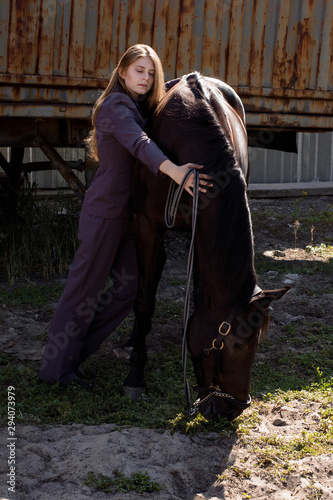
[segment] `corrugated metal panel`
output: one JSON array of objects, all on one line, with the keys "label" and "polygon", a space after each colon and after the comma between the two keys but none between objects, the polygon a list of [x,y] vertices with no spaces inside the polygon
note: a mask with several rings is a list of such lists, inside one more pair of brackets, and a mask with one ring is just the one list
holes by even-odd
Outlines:
[{"label": "corrugated metal panel", "polygon": [[[133,43],[145,43],[153,46],[161,57],[168,79],[196,70],[222,79],[234,87],[240,95],[246,107],[248,126],[286,127],[309,129],[333,129],[332,103],[333,99],[333,0],[93,0],[1,0],[0,11],[0,101],[6,104],[0,112],[6,116],[45,116],[88,117],[92,103],[97,97],[96,89],[104,86],[120,55]],[[55,108],[42,110],[46,100]],[[60,104],[69,106],[66,110],[60,111]],[[87,89],[93,91],[87,101]],[[39,87],[35,95],[30,90]]]},{"label": "corrugated metal panel", "polygon": [[249,156],[251,169],[250,184],[292,183],[317,182],[333,182],[333,133],[327,133],[301,133],[297,134],[297,140],[298,154],[255,148],[249,148]]}]

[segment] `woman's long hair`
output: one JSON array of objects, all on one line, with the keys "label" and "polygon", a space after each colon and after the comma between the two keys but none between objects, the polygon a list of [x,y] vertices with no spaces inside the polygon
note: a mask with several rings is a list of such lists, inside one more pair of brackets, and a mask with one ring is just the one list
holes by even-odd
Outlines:
[{"label": "woman's long hair", "polygon": [[119,75],[119,69],[125,70],[140,57],[149,57],[153,62],[155,71],[154,82],[151,90],[148,92],[147,103],[148,110],[155,106],[163,96],[165,94],[164,79],[164,74],[161,62],[155,51],[149,46],[141,44],[136,44],[128,49],[122,56],[113,72],[106,88],[96,102],[93,109],[91,122],[92,124],[92,129],[88,137],[85,142],[89,149],[89,156],[98,162],[98,155],[96,133],[96,120],[98,112],[103,102],[113,91],[117,84],[120,84],[127,93],[128,91],[124,81]]}]

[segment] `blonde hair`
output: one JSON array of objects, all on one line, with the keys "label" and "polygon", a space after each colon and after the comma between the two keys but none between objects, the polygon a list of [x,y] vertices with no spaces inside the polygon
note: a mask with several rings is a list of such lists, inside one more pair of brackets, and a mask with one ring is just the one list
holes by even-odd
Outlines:
[{"label": "blonde hair", "polygon": [[119,74],[119,70],[125,70],[140,57],[149,57],[153,62],[155,70],[153,88],[148,92],[147,103],[148,110],[155,106],[165,94],[164,79],[164,74],[161,62],[155,51],[149,46],[141,44],[136,44],[128,49],[123,55],[119,61],[116,67],[113,71],[107,86],[101,95],[97,100],[93,108],[91,121],[92,125],[92,129],[85,143],[88,147],[89,151],[89,156],[94,160],[98,161],[98,155],[96,133],[96,120],[98,112],[105,99],[112,93],[117,84],[120,84],[127,93],[128,91],[124,81]]}]

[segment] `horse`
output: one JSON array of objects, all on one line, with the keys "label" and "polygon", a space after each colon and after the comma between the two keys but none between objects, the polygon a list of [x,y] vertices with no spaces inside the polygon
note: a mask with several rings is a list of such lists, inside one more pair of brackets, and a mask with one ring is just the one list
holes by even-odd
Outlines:
[{"label": "horse", "polygon": [[[248,148],[244,109],[241,100],[232,88],[218,79],[207,77],[197,72],[183,76],[163,97],[148,124],[148,135],[175,164],[191,162],[205,166],[201,171],[211,176],[212,184],[205,193],[199,192],[194,244],[194,311],[189,320],[187,329],[184,333],[186,344],[192,359],[198,396],[194,409],[215,420],[222,418],[233,420],[250,404],[250,381],[252,368],[259,340],[267,332],[272,301],[278,300],[288,292],[289,287],[265,291],[258,286],[254,263],[253,239],[250,212],[246,192],[249,172],[248,163]],[[130,344],[133,344],[130,372],[123,385],[124,393],[129,394],[132,400],[138,399],[145,389],[144,369],[147,360],[145,339],[150,330],[155,306],[155,298],[166,257],[163,241],[167,229],[164,214],[170,181],[167,177],[157,178],[143,166],[138,165],[134,172],[133,190],[139,273],[139,289],[134,308],[135,322]],[[184,192],[175,222],[175,228],[182,229],[190,228],[193,213],[191,196]]]}]

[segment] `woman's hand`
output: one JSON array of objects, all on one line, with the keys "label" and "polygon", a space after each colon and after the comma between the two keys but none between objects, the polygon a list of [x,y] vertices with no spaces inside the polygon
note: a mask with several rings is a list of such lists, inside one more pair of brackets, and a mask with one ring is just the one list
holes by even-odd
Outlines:
[{"label": "woman's hand", "polygon": [[[203,166],[191,163],[189,163],[179,166],[176,165],[169,160],[166,160],[160,165],[159,170],[167,175],[173,179],[177,184],[181,184],[182,181],[189,169],[199,169],[203,168]],[[206,191],[205,186],[211,187],[213,185],[210,181],[211,181],[211,177],[205,174],[199,174],[199,190],[205,193]],[[184,188],[189,194],[193,196],[194,178],[193,173],[188,179],[186,183]]]}]

